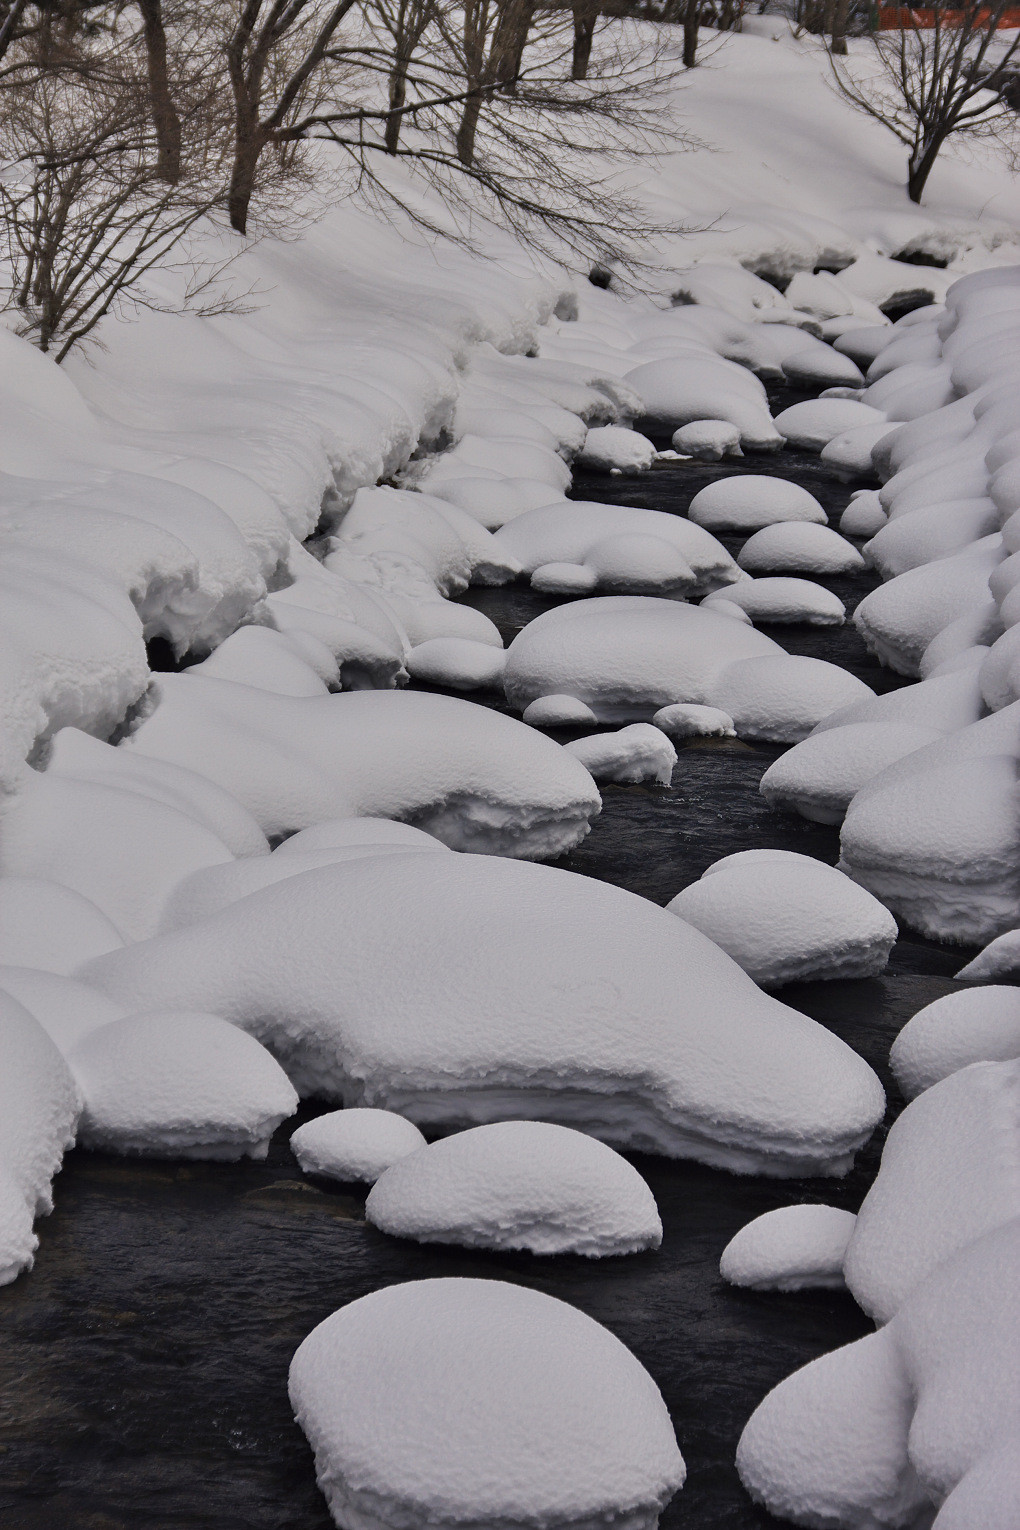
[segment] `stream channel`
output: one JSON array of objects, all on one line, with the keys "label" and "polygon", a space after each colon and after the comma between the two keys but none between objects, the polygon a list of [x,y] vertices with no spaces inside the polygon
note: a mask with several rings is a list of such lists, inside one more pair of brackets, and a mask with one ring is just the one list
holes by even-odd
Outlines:
[{"label": "stream channel", "polygon": [[[718,1276],[718,1259],[729,1238],[750,1219],[777,1206],[808,1200],[857,1209],[878,1165],[880,1131],[845,1180],[744,1178],[695,1164],[633,1155],[658,1201],[666,1235],[660,1251],[614,1259],[493,1255],[392,1240],[364,1224],[364,1190],[303,1178],[286,1145],[293,1128],[328,1106],[306,1101],[297,1117],[280,1128],[266,1162],[233,1164],[128,1160],[72,1151],[55,1183],[56,1212],[37,1226],[42,1241],[34,1271],[0,1292],[0,1522],[9,1530],[324,1530],[332,1524],[315,1484],[311,1454],[290,1412],[285,1385],[290,1357],[307,1332],[336,1308],[381,1286],[433,1276],[477,1276],[529,1285],[575,1304],[617,1334],[641,1359],[664,1393],[688,1467],[688,1483],[662,1516],[662,1530],[745,1530],[779,1523],[747,1499],[732,1464],[740,1429],[764,1393],[797,1366],[872,1329],[848,1293],[828,1291],[762,1294],[726,1287]],[[682,746],[671,786],[605,787],[603,811],[582,846],[558,863],[664,904],[720,856],[752,847],[781,847],[836,862],[839,831],[769,809],[757,793],[759,777],[783,748],[714,738]],[[899,941],[881,979],[790,985],[778,997],[827,1025],[865,1057],[882,1078],[891,1099],[887,1125],[903,1105],[886,1068],[890,1042],[912,1013],[946,992],[968,952],[909,936]],[[812,455],[788,451],[716,464],[662,462],[640,477],[575,476],[572,497],[638,505],[683,514],[693,494],[711,479],[741,471],[773,473],[804,485],[822,501],[834,525],[851,494]],[[764,627],[785,649],[837,662],[882,692],[905,682],[873,661],[850,624],[840,628]],[[518,585],[469,591],[464,599],[496,620],[506,641],[555,599]],[[852,607],[877,581],[869,574],[822,581]],[[774,412],[808,395],[782,391],[771,398]],[[561,741],[587,730],[552,730]],[[722,538],[734,553],[742,540]]]}]

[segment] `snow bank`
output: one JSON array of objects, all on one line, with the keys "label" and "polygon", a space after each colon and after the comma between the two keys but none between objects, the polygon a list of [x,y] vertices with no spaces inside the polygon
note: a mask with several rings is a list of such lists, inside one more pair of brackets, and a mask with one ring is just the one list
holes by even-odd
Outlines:
[{"label": "snow bank", "polygon": [[669,786],[677,757],[676,751],[659,726],[648,723],[635,723],[614,733],[603,733],[569,742],[563,747],[582,763],[597,782],[637,783],[646,780]]},{"label": "snow bank", "polygon": [[358,1181],[372,1184],[399,1160],[425,1146],[425,1138],[413,1123],[392,1112],[370,1108],[354,1108],[320,1115],[296,1130],[291,1136],[290,1147],[304,1172],[347,1182]]},{"label": "snow bank", "polygon": [[651,1377],[620,1341],[584,1313],[543,1293],[500,1281],[468,1279],[429,1279],[390,1287],[356,1300],[327,1318],[300,1345],[290,1366],[291,1406],[314,1451],[319,1485],[337,1525],[355,1524],[395,1530],[412,1523],[446,1527],[488,1524],[521,1530],[577,1530],[625,1524],[637,1530],[654,1530],[661,1510],[684,1481],[685,1470],[665,1405]]},{"label": "snow bank", "polygon": [[265,1157],[274,1129],[297,1108],[297,1096],[280,1066],[253,1037],[213,1014],[171,1010],[128,1015],[87,1033],[69,1052],[68,1059],[84,1101],[78,1140],[85,1147],[113,1153],[223,1160]]},{"label": "snow bank", "polygon": [[836,870],[807,856],[792,856],[779,860],[748,858],[737,853],[709,870],[672,899],[667,910],[694,926],[728,953],[756,982],[768,988],[789,982],[874,976],[884,969],[897,934],[896,924],[886,908]]},{"label": "snow bank", "polygon": [[366,858],[305,873],[252,895],[211,919],[90,963],[81,975],[132,1009],[169,1004],[219,1013],[271,1046],[303,1093],[394,1110],[424,1127],[445,1130],[511,1117],[554,1118],[617,1145],[765,1173],[842,1172],[882,1114],[882,1092],[869,1068],[828,1031],[761,993],[731,960],[695,930],[645,900],[587,877],[522,862],[485,857],[411,854]]},{"label": "snow bank", "polygon": [[415,1240],[501,1249],[524,1249],[537,1254],[575,1253],[592,1257],[623,1254],[660,1246],[663,1231],[652,1192],[635,1168],[610,1147],[576,1130],[531,1120],[498,1122],[455,1134],[401,1159],[377,1180],[366,1202],[366,1219],[382,1231]]},{"label": "snow bank", "polygon": [[905,1096],[910,1099],[957,1071],[979,1061],[1008,1061],[1020,1057],[1020,989],[1010,986],[987,985],[945,995],[917,1012],[898,1034],[890,1053],[890,1066]]},{"label": "snow bank", "polygon": [[757,1290],[793,1291],[816,1288],[844,1289],[842,1268],[845,1251],[856,1221],[851,1212],[824,1205],[802,1204],[777,1208],[748,1222],[728,1243],[720,1259],[720,1275],[730,1284]]},{"label": "snow bank", "polygon": [[67,976],[91,958],[114,950],[123,945],[121,936],[107,916],[89,899],[59,883],[43,879],[8,875],[0,878],[0,964],[30,967]]},{"label": "snow bank", "polygon": [[558,746],[507,717],[460,699],[425,693],[369,691],[307,699],[276,695],[225,682],[182,675],[161,678],[159,705],[122,747],[147,758],[163,759],[204,773],[243,803],[268,834],[283,834],[343,815],[388,817],[412,821],[456,849],[526,855],[556,855],[578,843],[601,804],[588,773]]}]

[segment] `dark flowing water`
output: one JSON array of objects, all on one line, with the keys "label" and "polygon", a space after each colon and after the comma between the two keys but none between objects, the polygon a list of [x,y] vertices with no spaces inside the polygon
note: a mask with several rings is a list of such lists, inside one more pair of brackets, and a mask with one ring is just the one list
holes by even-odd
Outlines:
[{"label": "dark flowing water", "polygon": [[[423,1247],[383,1237],[363,1222],[363,1191],[303,1179],[286,1145],[291,1129],[323,1107],[308,1104],[279,1134],[264,1165],[142,1163],[73,1152],[56,1182],[56,1212],[38,1225],[42,1243],[34,1273],[0,1292],[0,1524],[15,1530],[326,1530],[331,1523],[314,1483],[311,1455],[288,1410],[285,1379],[292,1352],[312,1327],[340,1305],[387,1284],[437,1275],[474,1275],[531,1285],[577,1305],[611,1329],[641,1358],[664,1392],[689,1468],[688,1484],[663,1516],[664,1530],[745,1530],[777,1523],[747,1500],[732,1465],[742,1424],[767,1390],[795,1367],[871,1328],[850,1297],[841,1293],[754,1294],[725,1287],[718,1275],[718,1257],[729,1238],[754,1215],[803,1199],[856,1209],[876,1169],[881,1132],[846,1180],[775,1181],[738,1177],[697,1165],[634,1157],[656,1195],[666,1232],[660,1252],[614,1260],[540,1259]],[[836,861],[837,831],[769,809],[757,794],[758,780],[780,748],[708,739],[683,747],[671,786],[608,787],[593,833],[560,864],[664,903],[722,854],[757,846],[782,847]],[[898,942],[887,974],[876,980],[793,985],[780,997],[832,1028],[876,1067],[890,1091],[890,1118],[901,1105],[885,1069],[891,1039],[917,1008],[948,991],[966,953],[909,937]],[[710,479],[736,471],[775,472],[809,487],[836,517],[850,492],[802,453],[715,465],[663,464],[638,479],[577,476],[573,495],[683,512],[693,493]],[[881,691],[902,682],[870,660],[852,629],[771,628],[786,649],[836,661]],[[519,585],[464,597],[495,619],[508,639],[551,601]],[[864,577],[824,581],[852,607],[875,582]]]}]

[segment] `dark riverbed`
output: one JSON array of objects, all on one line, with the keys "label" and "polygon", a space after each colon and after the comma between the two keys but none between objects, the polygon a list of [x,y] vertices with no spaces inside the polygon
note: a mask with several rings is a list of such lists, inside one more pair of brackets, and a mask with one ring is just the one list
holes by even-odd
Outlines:
[{"label": "dark riverbed", "polygon": [[[761,1295],[726,1288],[718,1277],[718,1255],[739,1226],[774,1206],[810,1199],[856,1209],[877,1165],[878,1139],[845,1181],[744,1179],[691,1164],[634,1158],[657,1197],[666,1233],[658,1253],[601,1262],[481,1255],[398,1243],[364,1225],[362,1191],[304,1180],[286,1146],[294,1121],[281,1130],[265,1164],[146,1164],[73,1152],[55,1185],[57,1211],[39,1226],[42,1243],[34,1273],[1,1291],[0,1524],[10,1530],[326,1530],[331,1523],[315,1486],[310,1452],[291,1417],[285,1389],[289,1357],[311,1328],[337,1307],[382,1285],[434,1275],[478,1275],[533,1285],[577,1305],[611,1328],[646,1364],[665,1395],[689,1469],[688,1484],[663,1517],[665,1529],[746,1530],[776,1523],[747,1500],[732,1463],[742,1425],[765,1391],[798,1365],[870,1330],[850,1296],[831,1292]],[[560,864],[664,903],[722,854],[756,846],[779,846],[836,861],[837,831],[766,808],[756,783],[779,748],[704,740],[682,749],[671,787],[607,787],[604,811],[584,844]],[[890,1042],[911,1013],[948,990],[966,953],[906,937],[881,980],[791,986],[781,997],[831,1027],[870,1061],[889,1086],[892,1113],[900,1106],[885,1069]],[[573,495],[683,512],[692,494],[711,478],[742,470],[795,476],[837,516],[850,494],[810,457],[788,453],[713,466],[668,463],[637,479],[577,476]],[[872,662],[850,626],[841,629],[775,628],[770,633],[791,651],[834,660],[880,691],[903,682]],[[496,620],[507,638],[551,602],[520,585],[465,597]],[[862,577],[825,582],[852,607],[875,581]],[[299,1122],[324,1107],[305,1106]]]}]

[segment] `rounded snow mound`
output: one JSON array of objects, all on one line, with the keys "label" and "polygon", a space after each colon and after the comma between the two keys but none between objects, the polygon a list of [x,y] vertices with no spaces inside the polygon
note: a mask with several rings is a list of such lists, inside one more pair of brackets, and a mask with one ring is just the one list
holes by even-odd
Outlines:
[{"label": "rounded snow mound", "polygon": [[594,544],[586,554],[584,565],[594,574],[597,585],[609,593],[692,591],[698,582],[696,576],[677,548],[661,537],[641,532],[629,532],[612,535]]},{"label": "rounded snow mound", "polygon": [[431,639],[413,648],[406,661],[406,666],[411,679],[462,691],[499,687],[506,658],[504,652],[492,645],[465,638],[445,637]]},{"label": "rounded snow mound", "polygon": [[366,1202],[366,1219],[385,1233],[420,1241],[502,1249],[524,1249],[536,1254],[575,1253],[592,1257],[629,1253],[660,1246],[663,1231],[653,1195],[640,1174],[611,1147],[579,1131],[542,1121],[506,1121],[476,1128],[442,1139],[395,1164],[377,1181]]},{"label": "rounded snow mound", "polygon": [[843,1288],[842,1261],[857,1218],[850,1212],[826,1205],[799,1204],[779,1208],[759,1216],[742,1228],[723,1250],[719,1272],[728,1283],[753,1289],[790,1291],[813,1288]]},{"label": "rounded snow mound", "polygon": [[68,1059],[85,1101],[78,1138],[83,1146],[114,1153],[227,1160],[265,1157],[274,1129],[297,1108],[297,1095],[281,1067],[255,1038],[213,1014],[170,1010],[129,1015],[89,1033],[70,1051]]},{"label": "rounded snow mound", "polygon": [[743,545],[737,559],[739,566],[750,574],[776,573],[834,575],[861,570],[866,566],[862,555],[843,537],[829,527],[810,522],[780,522],[754,533]]},{"label": "rounded snow mound", "polygon": [[637,473],[649,469],[657,456],[655,445],[646,437],[637,431],[618,425],[605,425],[589,429],[582,449],[576,459],[577,465],[588,470],[608,472]]},{"label": "rounded snow mound", "polygon": [[69,977],[22,966],[0,966],[0,991],[9,994],[33,1016],[65,1055],[85,1034],[124,1016],[124,1009],[99,990]]},{"label": "rounded snow mound", "polygon": [[867,1064],[826,1029],[763,994],[721,950],[689,926],[646,900],[588,877],[524,862],[475,856],[409,854],[371,857],[313,870],[257,892],[210,919],[93,962],[83,975],[135,1011],[164,1004],[222,1014],[271,1046],[303,1093],[392,1110],[439,1132],[507,1118],[555,1119],[622,1147],[696,1159],[749,1173],[843,1172],[883,1112],[882,1090]]},{"label": "rounded snow mound", "polygon": [[522,720],[530,726],[541,727],[572,726],[587,726],[597,723],[598,719],[590,707],[575,697],[557,694],[538,697],[524,709]]},{"label": "rounded snow mound", "polygon": [[531,587],[541,593],[574,595],[591,593],[598,586],[598,573],[587,565],[564,562],[552,562],[538,566],[531,576]]},{"label": "rounded snow mound", "polygon": [[682,739],[692,737],[735,737],[735,731],[732,718],[717,708],[694,704],[678,703],[661,708],[652,716],[652,724],[672,739]]},{"label": "rounded snow mound", "polygon": [[883,411],[849,398],[820,398],[794,404],[776,416],[776,427],[792,446],[819,453],[832,439],[856,427],[881,425],[887,422]]},{"label": "rounded snow mound", "polygon": [[698,420],[681,427],[672,434],[672,446],[677,452],[702,460],[717,461],[726,456],[742,456],[740,429],[724,420]]},{"label": "rounded snow mound", "polygon": [[778,522],[801,522],[825,524],[828,518],[818,500],[801,486],[770,475],[742,474],[716,480],[699,491],[691,501],[687,515],[694,524],[711,531],[753,532]]},{"label": "rounded snow mound", "polygon": [[59,883],[41,878],[11,875],[0,877],[0,964],[35,968],[67,976],[85,961],[124,945],[120,933],[102,910],[83,895]]},{"label": "rounded snow mound", "polygon": [[669,786],[677,757],[676,750],[660,728],[649,723],[634,723],[614,733],[602,733],[568,743],[563,746],[581,762],[597,782],[632,784],[649,781]]},{"label": "rounded snow mound", "polygon": [[664,1401],[644,1367],[611,1333],[580,1311],[543,1293],[495,1280],[429,1279],[385,1288],[353,1302],[328,1317],[302,1342],[290,1366],[289,1391],[294,1412],[314,1451],[318,1481],[336,1523],[382,1530],[498,1526],[502,1530],[595,1530],[626,1525],[627,1530],[654,1530],[659,1514],[684,1479],[685,1470]]},{"label": "rounded snow mound", "polygon": [[996,978],[1020,975],[1020,930],[1012,929],[990,941],[971,962],[967,963],[956,975],[958,980],[987,982]]},{"label": "rounded snow mound", "polygon": [[671,357],[647,362],[626,374],[625,381],[640,395],[647,418],[672,430],[695,421],[726,421],[738,429],[742,446],[749,450],[776,450],[783,440],[770,415],[764,387],[753,374],[741,366],[713,357]]},{"label": "rounded snow mound", "polygon": [[369,1108],[353,1108],[320,1115],[296,1130],[291,1136],[290,1147],[304,1172],[343,1181],[373,1183],[400,1159],[425,1147],[425,1138],[413,1123],[391,1111]]},{"label": "rounded snow mound", "polygon": [[863,491],[854,497],[843,512],[839,522],[839,530],[846,536],[869,538],[875,535],[887,522],[887,514],[882,505],[878,491]]},{"label": "rounded snow mound", "polygon": [[748,657],[726,666],[709,687],[707,701],[732,716],[737,735],[793,744],[805,739],[822,719],[838,708],[873,697],[869,687],[841,667],[820,659],[779,653]]},{"label": "rounded snow mound", "polygon": [[894,1042],[890,1054],[891,1069],[904,1095],[910,1100],[957,1071],[975,1062],[1020,1060],[1020,987],[989,985],[948,994],[921,1009],[905,1025]]},{"label": "rounded snow mound", "polygon": [[793,981],[870,977],[884,970],[898,931],[894,919],[878,900],[835,869],[804,855],[780,860],[745,859],[740,853],[726,858],[727,866],[710,868],[701,879],[684,889],[667,905],[668,911],[687,921],[722,948],[760,985],[772,988]]},{"label": "rounded snow mound", "polygon": [[279,844],[273,854],[278,855],[301,854],[322,849],[368,847],[374,850],[384,845],[404,847],[418,846],[423,849],[448,850],[447,846],[433,836],[409,824],[385,818],[367,817],[356,817],[328,820],[308,827],[291,835]]},{"label": "rounded snow mound", "polygon": [[710,606],[718,599],[737,606],[754,621],[776,624],[804,624],[818,626],[842,625],[845,618],[845,606],[835,595],[824,587],[811,581],[793,577],[767,577],[752,579],[728,588],[722,597],[710,596],[703,604]]},{"label": "rounded snow mound", "polygon": [[879,771],[943,736],[935,729],[905,722],[861,721],[817,732],[780,757],[763,775],[758,789],[771,806],[796,811],[814,821],[833,824],[841,822],[854,796]]}]

